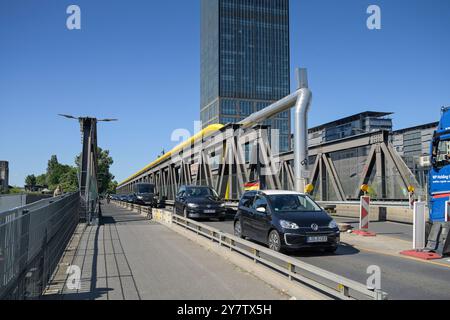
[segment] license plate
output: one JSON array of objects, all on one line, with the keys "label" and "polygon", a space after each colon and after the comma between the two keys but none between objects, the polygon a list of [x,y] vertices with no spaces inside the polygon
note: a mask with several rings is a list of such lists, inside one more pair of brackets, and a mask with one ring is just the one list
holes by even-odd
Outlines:
[{"label": "license plate", "polygon": [[328,237],[326,236],[315,236],[311,237],[308,237],[307,240],[308,243],[323,243],[328,242]]},{"label": "license plate", "polygon": [[212,214],[216,212],[215,210],[204,210],[204,213],[207,214]]}]

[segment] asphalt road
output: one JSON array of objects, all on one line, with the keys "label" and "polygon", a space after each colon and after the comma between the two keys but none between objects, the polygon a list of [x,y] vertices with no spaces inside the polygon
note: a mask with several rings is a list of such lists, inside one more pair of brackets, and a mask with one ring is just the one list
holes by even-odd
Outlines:
[{"label": "asphalt road", "polygon": [[[362,283],[366,283],[368,276],[366,272],[369,266],[376,265],[380,267],[382,272],[382,289],[389,294],[389,299],[398,300],[426,300],[431,299],[435,300],[450,299],[450,268],[445,266],[411,260],[406,258],[375,253],[357,249],[343,243],[335,254],[315,253],[314,252],[292,253],[290,255],[310,264]],[[408,240],[410,236],[410,226],[401,224],[385,223],[372,224],[371,229],[382,234]],[[204,221],[203,223],[228,233],[233,233],[232,221],[219,222],[215,221]],[[340,222],[350,222],[355,220],[349,219],[336,219]]]}]

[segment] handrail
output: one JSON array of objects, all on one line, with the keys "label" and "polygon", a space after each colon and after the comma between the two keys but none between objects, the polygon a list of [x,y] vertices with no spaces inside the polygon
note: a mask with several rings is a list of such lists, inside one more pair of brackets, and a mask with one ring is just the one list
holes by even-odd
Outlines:
[{"label": "handrail", "polygon": [[71,196],[76,193],[69,193],[55,197],[42,199],[36,202],[19,207],[14,208],[4,211],[0,212],[0,217],[9,215],[13,213],[23,213],[25,214],[29,212],[38,210],[43,208],[51,204],[61,201],[61,200]]},{"label": "handrail", "polygon": [[[407,201],[402,202],[396,201],[391,202],[387,201],[371,201],[371,205],[373,206],[394,207],[409,207],[409,202]],[[360,205],[360,201],[318,201],[316,202],[320,205],[356,205]]]}]

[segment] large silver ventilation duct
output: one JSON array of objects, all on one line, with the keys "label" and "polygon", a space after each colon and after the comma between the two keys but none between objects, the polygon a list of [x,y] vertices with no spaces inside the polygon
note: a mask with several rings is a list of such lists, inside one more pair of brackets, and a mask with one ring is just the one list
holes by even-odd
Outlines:
[{"label": "large silver ventilation duct", "polygon": [[299,192],[304,192],[307,168],[308,164],[308,114],[312,99],[312,93],[308,87],[307,73],[306,69],[297,69],[296,71],[299,87],[297,91],[260,111],[253,114],[238,123],[245,128],[253,126],[266,120],[280,113],[290,109],[295,106],[294,145],[294,170],[295,190]]},{"label": "large silver ventilation duct", "polygon": [[267,107],[257,112],[252,114],[240,122],[238,123],[245,128],[251,127],[260,123],[268,119],[273,117],[278,114],[295,106],[298,99],[299,94],[299,90]]}]

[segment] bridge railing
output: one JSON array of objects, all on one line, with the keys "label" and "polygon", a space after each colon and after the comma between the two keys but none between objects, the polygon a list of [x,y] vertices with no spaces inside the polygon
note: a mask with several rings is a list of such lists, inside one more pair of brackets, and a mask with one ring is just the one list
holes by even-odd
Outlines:
[{"label": "bridge railing", "polygon": [[16,300],[25,299],[38,299],[57,265],[64,250],[79,220],[79,209],[80,199],[79,192],[39,201],[30,205],[0,213],[0,299],[12,299]]},{"label": "bridge railing", "polygon": [[255,262],[266,266],[286,276],[292,281],[297,281],[316,290],[335,298],[343,300],[387,300],[388,294],[380,290],[370,290],[364,285],[360,283],[319,268],[283,254],[281,254],[267,248],[211,227],[177,215],[172,215],[172,223],[175,224],[209,239],[217,243],[221,246],[241,254],[251,259]]}]

